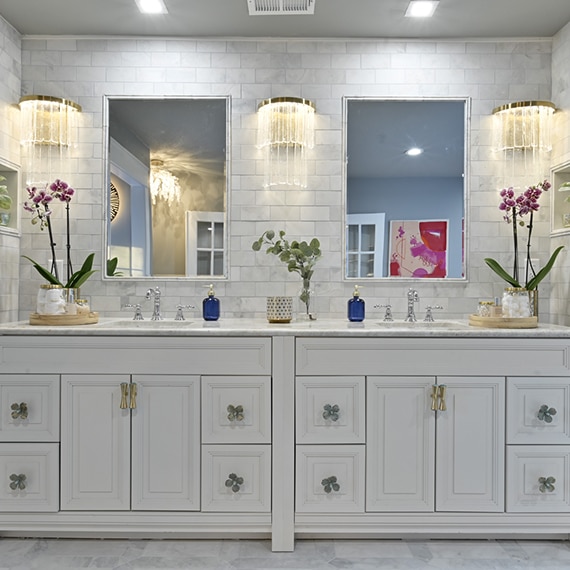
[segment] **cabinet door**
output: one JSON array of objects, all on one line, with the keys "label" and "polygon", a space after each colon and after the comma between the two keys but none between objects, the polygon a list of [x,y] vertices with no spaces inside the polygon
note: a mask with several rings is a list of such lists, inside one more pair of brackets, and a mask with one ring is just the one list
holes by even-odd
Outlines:
[{"label": "cabinet door", "polygon": [[436,432],[437,447],[436,462],[436,510],[452,512],[470,511],[489,512],[502,512],[504,508],[505,379],[497,377],[438,377],[438,385],[446,385],[446,411],[437,411]]},{"label": "cabinet door", "polygon": [[367,434],[366,511],[388,512],[393,511],[434,511],[434,498],[435,414],[430,407],[430,394],[436,378],[424,377],[369,377],[367,397]]},{"label": "cabinet door", "polygon": [[128,510],[130,506],[130,409],[120,409],[121,397],[121,383],[130,383],[129,375],[63,375],[62,381],[61,406],[61,510]]},{"label": "cabinet door", "polygon": [[200,503],[200,381],[199,376],[181,376],[133,375],[132,380],[137,387],[136,407],[132,411],[132,510],[174,510],[185,511],[198,510]]}]

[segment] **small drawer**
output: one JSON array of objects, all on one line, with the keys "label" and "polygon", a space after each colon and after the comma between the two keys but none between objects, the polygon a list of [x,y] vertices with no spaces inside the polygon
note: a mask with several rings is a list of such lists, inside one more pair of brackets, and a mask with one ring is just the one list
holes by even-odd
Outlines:
[{"label": "small drawer", "polygon": [[313,445],[299,445],[296,452],[296,511],[300,513],[331,513],[364,512],[365,490],[365,446],[359,445],[323,446]]},{"label": "small drawer", "polygon": [[352,443],[356,444],[365,443],[365,377],[303,377],[296,380],[296,435],[298,443]]},{"label": "small drawer", "polygon": [[570,446],[507,446],[507,483],[506,488],[507,512],[570,512]]},{"label": "small drawer", "polygon": [[57,512],[59,508],[59,445],[52,443],[0,443],[0,511],[27,512]]},{"label": "small drawer", "polygon": [[207,443],[271,443],[271,377],[229,376],[211,376],[203,378],[202,395],[202,442]]},{"label": "small drawer", "polygon": [[202,512],[270,512],[271,506],[271,445],[204,445],[202,449]]},{"label": "small drawer", "polygon": [[55,442],[59,440],[59,375],[25,375],[8,374],[0,376],[0,442]]},{"label": "small drawer", "polygon": [[570,444],[570,382],[568,378],[547,377],[543,378],[530,378],[508,377],[507,382],[507,444]]}]

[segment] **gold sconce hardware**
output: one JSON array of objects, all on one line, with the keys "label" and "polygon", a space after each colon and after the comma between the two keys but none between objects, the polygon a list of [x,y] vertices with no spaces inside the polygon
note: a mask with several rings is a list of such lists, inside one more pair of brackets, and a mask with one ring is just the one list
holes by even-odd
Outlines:
[{"label": "gold sconce hardware", "polygon": [[127,400],[129,392],[129,384],[127,383],[121,383],[120,387],[121,391],[121,396],[120,409],[126,409],[128,408],[128,404]]},{"label": "gold sconce hardware", "polygon": [[437,406],[438,388],[436,384],[432,385],[431,396],[431,408],[432,412],[437,410]]},{"label": "gold sconce hardware", "polygon": [[136,401],[138,389],[137,388],[137,384],[133,382],[130,386],[130,401],[129,405],[130,409],[136,409]]},{"label": "gold sconce hardware", "polygon": [[28,418],[28,410],[27,403],[23,402],[19,403],[13,403],[11,406],[11,417],[14,419],[19,419],[24,420]]},{"label": "gold sconce hardware", "polygon": [[445,385],[440,385],[438,388],[438,396],[439,398],[438,411],[445,411],[447,410],[446,401],[446,392],[447,386]]}]

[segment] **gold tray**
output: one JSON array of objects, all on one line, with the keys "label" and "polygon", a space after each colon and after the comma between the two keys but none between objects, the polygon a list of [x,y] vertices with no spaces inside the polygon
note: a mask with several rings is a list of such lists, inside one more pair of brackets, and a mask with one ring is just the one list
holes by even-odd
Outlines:
[{"label": "gold tray", "polygon": [[96,312],[90,312],[85,314],[69,315],[42,315],[35,313],[31,313],[29,319],[29,325],[50,326],[68,326],[92,324],[98,323],[99,314]]},{"label": "gold tray", "polygon": [[497,317],[483,317],[473,314],[469,316],[469,325],[487,328],[500,328],[513,329],[536,328],[538,325],[538,317],[515,318]]}]

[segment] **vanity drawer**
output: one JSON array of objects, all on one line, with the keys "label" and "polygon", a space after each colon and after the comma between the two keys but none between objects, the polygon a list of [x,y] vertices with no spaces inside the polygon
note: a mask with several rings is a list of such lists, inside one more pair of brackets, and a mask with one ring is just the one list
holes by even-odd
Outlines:
[{"label": "vanity drawer", "polygon": [[570,444],[570,382],[569,378],[549,377],[542,378],[516,377],[508,377],[507,382],[507,444]]},{"label": "vanity drawer", "polygon": [[322,446],[316,445],[299,445],[296,451],[296,511],[300,513],[364,513],[365,457],[365,446],[361,445]]},{"label": "vanity drawer", "polygon": [[365,443],[365,377],[340,377],[303,377],[298,379],[296,385],[296,431],[297,443]]},{"label": "vanity drawer", "polygon": [[0,442],[55,442],[59,440],[59,375],[32,375],[4,374],[0,377]]},{"label": "vanity drawer", "polygon": [[506,491],[507,507],[507,512],[570,512],[570,446],[507,446],[507,487]]},{"label": "vanity drawer", "polygon": [[59,508],[59,445],[54,443],[0,443],[0,512],[8,511],[21,512],[57,512]]},{"label": "vanity drawer", "polygon": [[204,445],[202,449],[202,512],[270,512],[271,506],[271,445]]},{"label": "vanity drawer", "polygon": [[267,376],[209,376],[203,378],[202,391],[202,443],[271,443],[271,378]]}]

